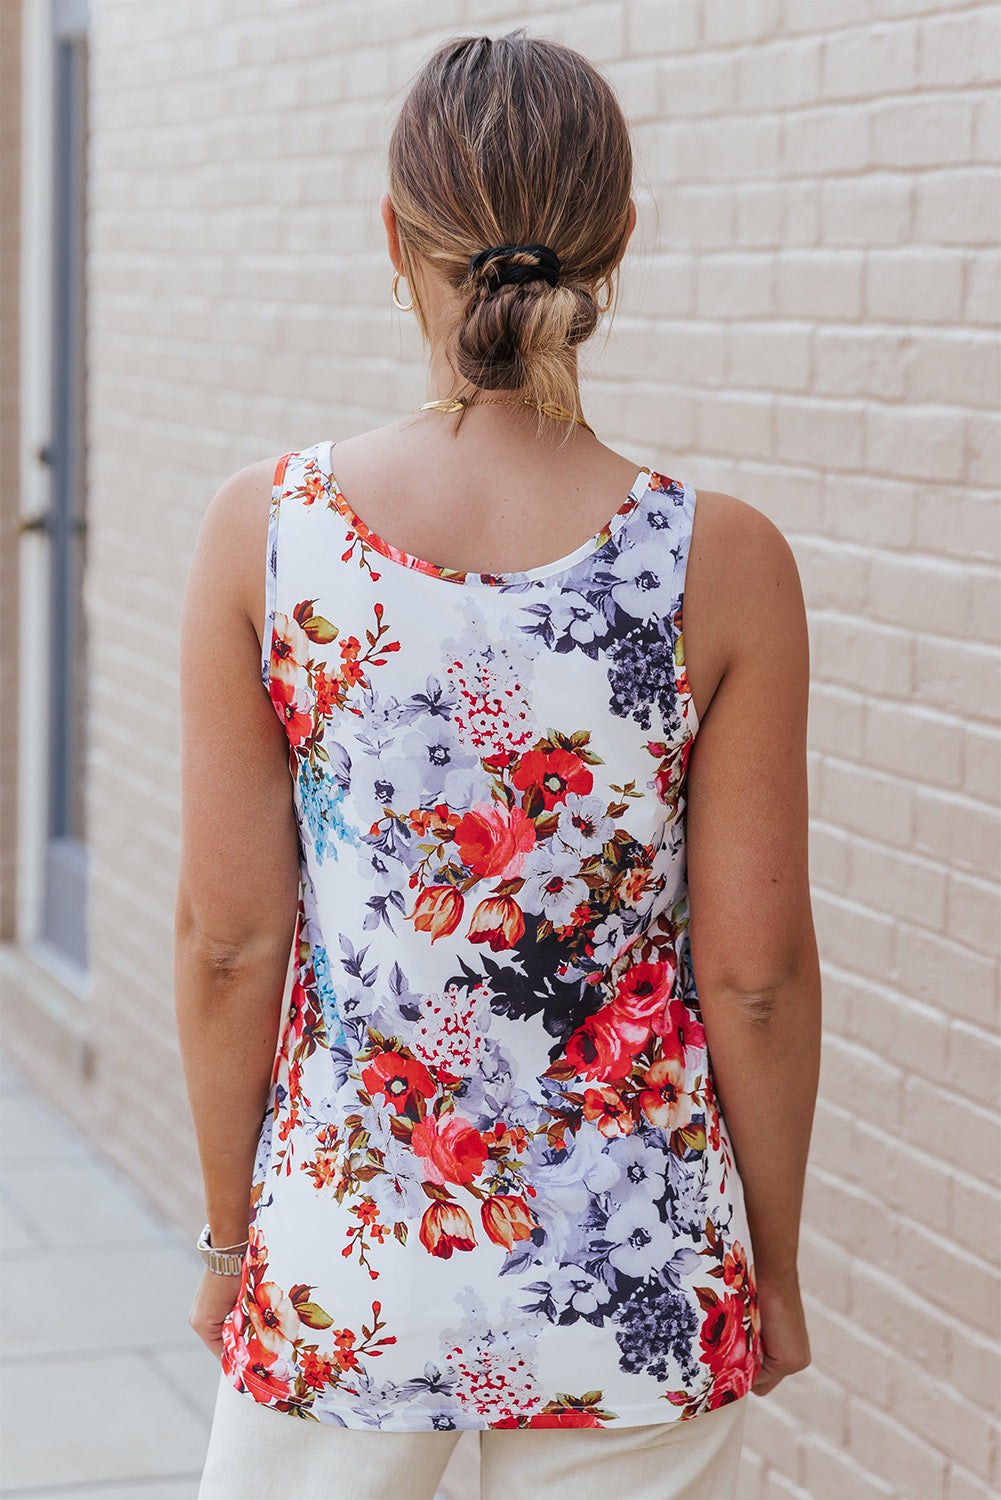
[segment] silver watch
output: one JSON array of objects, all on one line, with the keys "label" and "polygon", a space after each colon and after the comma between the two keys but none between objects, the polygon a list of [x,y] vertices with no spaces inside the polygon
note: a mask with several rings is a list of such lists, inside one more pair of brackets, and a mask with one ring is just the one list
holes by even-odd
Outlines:
[{"label": "silver watch", "polygon": [[206,1223],[197,1242],[196,1247],[208,1269],[219,1275],[237,1276],[241,1275],[245,1253],[250,1241],[245,1242],[241,1245],[217,1249],[213,1248],[210,1243],[210,1225]]}]

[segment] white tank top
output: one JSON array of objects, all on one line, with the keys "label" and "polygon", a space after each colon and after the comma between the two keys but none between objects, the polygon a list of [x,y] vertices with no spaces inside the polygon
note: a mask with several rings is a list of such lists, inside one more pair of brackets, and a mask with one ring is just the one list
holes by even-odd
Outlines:
[{"label": "white tank top", "polygon": [[686,763],[699,724],[683,666],[682,605],[696,490],[645,468],[608,524],[568,556],[520,574],[488,575],[450,571],[394,549],[355,515],[331,471],[335,445],[325,440],[279,461],[270,516],[263,678],[287,735],[302,858],[294,983],[255,1164],[250,1240],[239,1298],[223,1329],[223,1368],[233,1385],[259,1402],[350,1428],[421,1429],[642,1425],[692,1417],[747,1393],[761,1365],[760,1323],[743,1193],[717,1099],[690,963],[684,820]]}]

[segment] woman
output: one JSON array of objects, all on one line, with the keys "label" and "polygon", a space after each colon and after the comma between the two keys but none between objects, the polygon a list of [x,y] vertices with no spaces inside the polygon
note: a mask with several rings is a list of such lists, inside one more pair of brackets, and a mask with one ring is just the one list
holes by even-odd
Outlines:
[{"label": "woman", "polygon": [[[391,139],[385,219],[395,303],[416,313],[430,348],[429,400],[414,413],[344,442],[326,440],[239,471],[209,505],[187,587],[182,634],[183,844],[177,913],[177,1016],[206,1189],[205,1271],[190,1322],[222,1364],[202,1497],[432,1497],[460,1430],[479,1429],[485,1497],[733,1497],[749,1390],[764,1395],[810,1360],[797,1276],[798,1226],[819,1064],[820,983],[808,885],[805,749],[809,647],[798,570],[782,534],[752,506],[693,486],[604,446],[581,414],[575,351],[611,302],[634,215],[628,130],[611,89],[580,55],[520,30],[500,39],[461,37],[435,52],[404,102]],[[281,1002],[294,929],[293,981],[287,1015]]]}]

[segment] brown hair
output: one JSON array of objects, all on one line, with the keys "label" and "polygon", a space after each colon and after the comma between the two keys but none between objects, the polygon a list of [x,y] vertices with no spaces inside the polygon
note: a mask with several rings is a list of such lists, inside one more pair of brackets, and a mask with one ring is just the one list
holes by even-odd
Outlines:
[{"label": "brown hair", "polygon": [[[627,237],[633,159],[627,124],[611,86],[583,56],[562,44],[531,36],[521,27],[501,37],[462,36],[440,46],[420,71],[397,117],[388,148],[388,191],[397,217],[401,257],[422,334],[431,338],[414,271],[415,257],[434,265],[464,297],[448,346],[449,363],[466,385],[451,394],[469,396],[477,390],[508,391],[575,410],[574,347],[592,334],[601,315],[617,302],[619,265]],[[556,286],[543,279],[497,285],[497,265],[537,263],[532,255],[514,255],[470,275],[469,259],[483,248],[528,243],[545,244],[559,256],[562,268]],[[600,308],[597,297],[603,286],[608,296]]]}]

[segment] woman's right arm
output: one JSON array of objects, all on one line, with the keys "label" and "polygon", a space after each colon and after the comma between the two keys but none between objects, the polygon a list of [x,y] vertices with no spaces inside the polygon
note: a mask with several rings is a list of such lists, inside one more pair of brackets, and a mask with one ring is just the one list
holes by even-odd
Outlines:
[{"label": "woman's right arm", "polygon": [[713,629],[724,644],[725,668],[700,724],[688,765],[686,826],[692,964],[716,1089],[743,1186],[762,1319],[763,1365],[753,1389],[760,1396],[811,1360],[799,1288],[797,1258],[803,1191],[820,1068],[821,981],[809,886],[806,736],[809,685],[809,644],[805,609],[795,557],[781,532],[762,513],[729,497],[718,497],[723,503],[705,511],[702,542],[693,531],[693,548],[718,561],[711,582]]}]

